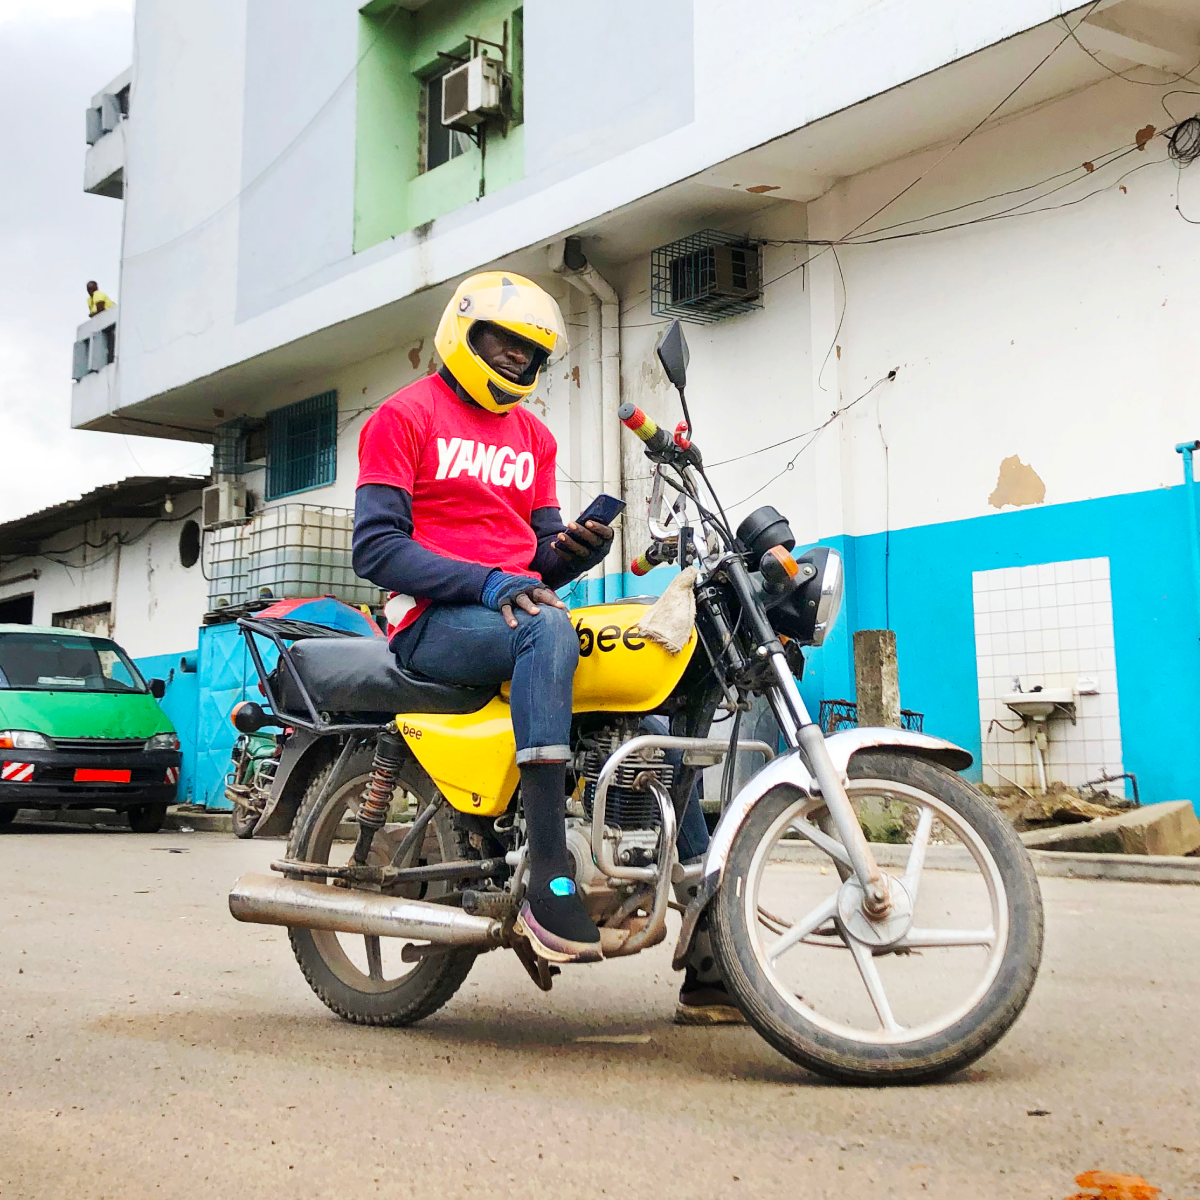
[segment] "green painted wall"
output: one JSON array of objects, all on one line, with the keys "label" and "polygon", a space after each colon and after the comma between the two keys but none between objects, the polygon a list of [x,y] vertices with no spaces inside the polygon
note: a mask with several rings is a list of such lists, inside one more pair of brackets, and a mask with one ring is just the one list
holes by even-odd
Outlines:
[{"label": "green painted wall", "polygon": [[[360,11],[356,139],[354,249],[355,253],[479,199],[482,176],[486,195],[493,193],[524,176],[524,127],[514,124],[505,138],[496,129],[488,130],[485,153],[475,146],[431,171],[419,173],[420,108],[423,79],[439,65],[438,52],[465,53],[467,34],[502,42],[504,21],[509,21],[510,46],[521,34],[521,13],[510,0],[448,0],[413,13],[394,7],[389,0],[375,0]],[[514,69],[514,99],[520,112],[523,58],[518,44],[510,53],[510,69]]]}]

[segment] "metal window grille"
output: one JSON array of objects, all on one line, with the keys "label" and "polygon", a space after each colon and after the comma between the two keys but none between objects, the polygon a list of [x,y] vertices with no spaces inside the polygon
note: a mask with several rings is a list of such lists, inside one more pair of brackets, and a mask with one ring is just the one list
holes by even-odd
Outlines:
[{"label": "metal window grille", "polygon": [[248,433],[256,427],[261,427],[261,421],[257,422],[250,418],[241,417],[225,422],[214,430],[213,469],[215,475],[238,475],[254,469],[247,461],[246,446]]},{"label": "metal window grille", "polygon": [[653,315],[677,317],[695,323],[710,323],[762,307],[761,284],[761,252],[759,244],[746,238],[714,230],[704,230],[656,249],[651,252],[651,306]]},{"label": "metal window grille", "polygon": [[267,417],[267,456],[266,499],[271,500],[332,483],[336,478],[336,448],[337,392],[330,391],[270,412]]}]

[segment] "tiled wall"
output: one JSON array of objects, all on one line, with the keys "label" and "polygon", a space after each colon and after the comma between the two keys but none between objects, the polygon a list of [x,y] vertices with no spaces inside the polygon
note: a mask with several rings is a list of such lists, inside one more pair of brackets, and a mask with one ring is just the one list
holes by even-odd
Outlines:
[{"label": "tiled wall", "polygon": [[[1025,693],[1037,686],[1078,688],[1080,679],[1095,681],[1097,694],[1076,697],[1077,723],[1053,717],[1048,726],[1047,780],[1077,785],[1123,770],[1108,558],[1093,558],[973,573],[973,593],[984,781],[994,787],[1015,783],[1032,790],[1038,784],[1031,730],[999,698],[1015,690],[1014,679]],[[1123,783],[1109,785],[1113,794],[1124,795]]]}]

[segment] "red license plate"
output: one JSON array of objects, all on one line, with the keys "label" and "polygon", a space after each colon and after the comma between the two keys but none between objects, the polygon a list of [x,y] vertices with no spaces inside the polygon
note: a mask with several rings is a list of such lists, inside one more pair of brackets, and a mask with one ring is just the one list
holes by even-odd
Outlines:
[{"label": "red license plate", "polygon": [[74,781],[79,782],[94,782],[127,783],[131,782],[131,770],[111,770],[78,768],[74,773]]}]

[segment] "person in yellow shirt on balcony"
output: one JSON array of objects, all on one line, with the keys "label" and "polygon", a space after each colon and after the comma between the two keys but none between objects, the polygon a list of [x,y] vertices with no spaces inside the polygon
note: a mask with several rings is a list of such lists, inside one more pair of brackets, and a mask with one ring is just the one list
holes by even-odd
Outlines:
[{"label": "person in yellow shirt on balcony", "polygon": [[88,281],[86,285],[88,296],[88,306],[89,316],[93,317],[115,306],[115,302],[98,288],[98,284],[94,281]]}]

